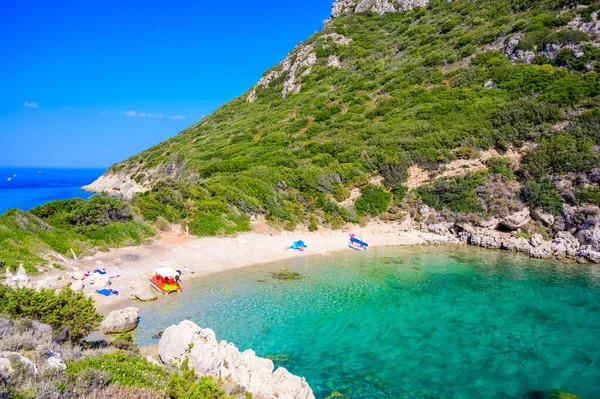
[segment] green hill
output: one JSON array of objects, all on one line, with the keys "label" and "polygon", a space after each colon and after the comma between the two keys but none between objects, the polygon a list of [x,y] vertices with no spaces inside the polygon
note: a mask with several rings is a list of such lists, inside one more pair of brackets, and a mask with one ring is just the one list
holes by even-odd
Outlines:
[{"label": "green hill", "polygon": [[[138,192],[133,201],[148,221],[162,215],[171,221],[186,220],[193,234],[208,235],[249,229],[248,216],[263,213],[270,221],[291,228],[298,223],[340,226],[346,221],[357,221],[365,215],[395,220],[425,204],[440,210],[447,220],[473,214],[481,217],[504,216],[528,203],[560,216],[563,203],[574,205],[600,202],[597,176],[600,112],[599,38],[598,2],[589,0],[522,0],[430,1],[427,6],[398,11],[427,1],[399,1],[339,0],[323,29],[296,47],[281,63],[267,71],[254,87],[172,138],[111,167],[107,173],[92,189],[114,191],[126,185]],[[353,193],[363,195],[354,203]],[[427,177],[415,179],[417,173]]]}]

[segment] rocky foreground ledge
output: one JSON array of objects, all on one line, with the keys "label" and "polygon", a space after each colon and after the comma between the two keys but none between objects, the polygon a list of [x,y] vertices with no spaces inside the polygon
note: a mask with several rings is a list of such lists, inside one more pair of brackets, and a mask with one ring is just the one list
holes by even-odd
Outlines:
[{"label": "rocky foreground ledge", "polygon": [[181,364],[185,359],[189,359],[189,365],[200,375],[210,375],[222,379],[228,392],[238,392],[242,391],[251,392],[254,398],[275,399],[314,399],[315,397],[312,390],[304,378],[293,375],[281,366],[274,371],[274,365],[271,360],[259,357],[251,349],[241,352],[231,343],[224,341],[217,341],[215,334],[211,329],[202,329],[194,323],[186,320],[177,325],[170,326],[164,332],[159,343],[158,354],[162,362],[166,364]]}]

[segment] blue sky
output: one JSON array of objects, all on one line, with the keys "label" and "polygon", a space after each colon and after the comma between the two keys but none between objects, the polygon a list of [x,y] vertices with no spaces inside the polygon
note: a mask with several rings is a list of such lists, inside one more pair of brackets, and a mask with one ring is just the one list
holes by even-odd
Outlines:
[{"label": "blue sky", "polygon": [[264,71],[283,59],[294,46],[321,28],[323,20],[328,17],[333,0],[308,0],[289,2],[279,0],[181,1],[39,1],[3,0],[0,17],[0,166],[71,167],[107,167],[173,135],[199,120],[222,104],[243,93],[259,79]]}]

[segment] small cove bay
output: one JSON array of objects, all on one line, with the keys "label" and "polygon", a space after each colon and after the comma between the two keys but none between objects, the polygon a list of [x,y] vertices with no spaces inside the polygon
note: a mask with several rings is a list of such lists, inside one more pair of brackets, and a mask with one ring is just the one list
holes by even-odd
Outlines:
[{"label": "small cove bay", "polygon": [[[186,280],[183,293],[140,305],[140,324],[134,338],[141,345],[155,345],[159,341],[152,336],[170,325],[187,319],[216,332],[217,338],[232,342],[241,350],[249,349],[298,375],[306,377],[317,397],[376,398],[525,398],[528,391],[558,389],[573,393],[583,399],[600,398],[600,269],[593,265],[534,260],[505,252],[458,247],[428,247],[406,248],[376,248],[366,253],[345,251],[327,256],[306,257]],[[301,279],[283,280],[277,278],[282,269],[300,274]]]}]

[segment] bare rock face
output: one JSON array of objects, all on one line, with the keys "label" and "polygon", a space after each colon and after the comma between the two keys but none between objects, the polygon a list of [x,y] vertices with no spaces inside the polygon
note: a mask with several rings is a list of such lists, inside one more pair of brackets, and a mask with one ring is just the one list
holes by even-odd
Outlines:
[{"label": "bare rock face", "polygon": [[540,208],[536,208],[536,209],[531,210],[531,215],[533,219],[541,222],[546,226],[551,226],[555,223],[555,218],[552,214],[545,212],[541,209]]},{"label": "bare rock face", "polygon": [[150,188],[140,185],[127,174],[123,173],[106,173],[101,176],[95,181],[89,185],[82,187],[83,190],[93,192],[100,193],[105,192],[110,195],[122,197],[127,200],[131,200],[136,193],[146,191]]},{"label": "bare rock face", "polygon": [[211,329],[202,329],[191,321],[183,321],[178,326],[172,325],[164,331],[159,344],[158,354],[162,362],[167,364],[180,363],[188,357],[190,366],[200,375],[210,375],[221,378],[228,384],[240,387],[258,397],[269,399],[314,399],[314,394],[304,378],[292,375],[285,368],[281,367],[274,371],[274,366],[271,360],[258,357],[252,349],[241,352],[231,343],[224,341],[217,341],[215,334]]},{"label": "bare rock face", "polygon": [[100,326],[103,332],[109,334],[122,333],[134,330],[137,326],[138,322],[139,309],[134,307],[128,307],[128,308],[112,311],[102,322]]},{"label": "bare rock face", "polygon": [[591,250],[596,251],[600,251],[600,223],[593,226],[588,229],[582,230],[577,233],[577,238],[579,242],[583,245],[587,245],[591,246]]},{"label": "bare rock face", "polygon": [[417,7],[424,7],[429,4],[429,0],[337,0],[332,6],[331,18],[336,18],[343,14],[351,12],[360,12],[371,11],[379,14],[383,14],[388,12],[392,12],[408,10]]},{"label": "bare rock face", "polygon": [[524,208],[523,210],[510,215],[504,218],[500,223],[503,226],[510,230],[514,231],[519,229],[526,225],[531,220],[529,208]]}]

